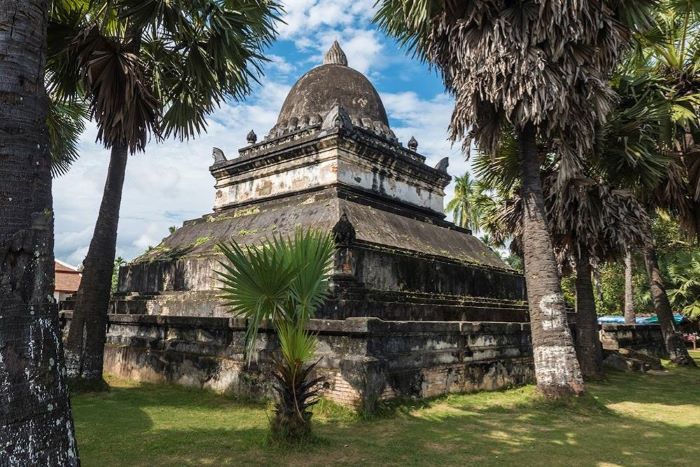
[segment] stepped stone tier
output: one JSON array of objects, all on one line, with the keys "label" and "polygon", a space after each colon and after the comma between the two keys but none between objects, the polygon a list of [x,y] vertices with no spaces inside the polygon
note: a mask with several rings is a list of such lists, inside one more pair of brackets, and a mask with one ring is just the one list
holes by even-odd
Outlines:
[{"label": "stepped stone tier", "polygon": [[415,138],[404,148],[390,129],[386,112],[377,91],[365,76],[347,66],[347,58],[336,42],[326,55],[324,63],[305,74],[293,86],[282,107],[277,123],[260,143],[253,131],[247,138],[251,144],[239,150],[238,157],[229,159],[216,147],[210,171],[215,180],[214,212],[187,222],[159,244],[121,270],[113,312],[120,313],[224,317],[229,316],[218,298],[216,270],[221,257],[216,244],[233,239],[242,244],[260,244],[273,235],[289,235],[300,227],[334,231],[338,246],[330,298],[316,316],[322,318],[375,317],[387,320],[418,320],[527,321],[523,277],[505,265],[497,255],[468,231],[446,221],[443,209],[445,187],[449,182],[446,159],[434,167],[425,164],[426,157],[418,153]]},{"label": "stepped stone tier", "polygon": [[[302,76],[292,88],[281,109],[278,120],[261,141],[253,130],[246,137],[248,144],[229,159],[222,150],[214,147],[211,173],[215,181],[213,211],[182,226],[156,246],[120,270],[117,292],[114,297],[105,363],[107,371],[137,379],[166,380],[243,393],[242,382],[258,381],[244,363],[242,340],[245,324],[230,316],[220,302],[216,272],[222,257],[216,245],[233,239],[240,243],[258,245],[275,235],[289,236],[299,227],[332,231],[337,245],[329,299],[317,313],[311,327],[319,332],[319,371],[328,376],[326,394],[342,402],[369,401],[402,395],[425,396],[470,389],[490,389],[527,382],[533,377],[527,308],[524,298],[524,279],[470,232],[444,219],[444,191],[450,180],[445,157],[432,168],[418,151],[418,141],[412,137],[405,148],[394,135],[378,92],[364,75],[349,67],[346,56],[335,42],[320,65]],[[276,347],[274,335],[266,329],[260,329],[259,368],[264,368],[266,355]]]}]

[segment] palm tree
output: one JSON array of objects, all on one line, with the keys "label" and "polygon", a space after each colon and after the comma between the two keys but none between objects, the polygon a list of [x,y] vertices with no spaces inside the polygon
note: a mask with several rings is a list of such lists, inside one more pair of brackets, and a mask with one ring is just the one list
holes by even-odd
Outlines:
[{"label": "palm tree", "polygon": [[[613,189],[602,179],[583,176],[566,180],[561,180],[561,161],[556,155],[549,153],[543,165],[541,176],[545,190],[547,224],[552,237],[559,268],[563,271],[569,268],[571,263],[575,265],[577,354],[583,376],[589,379],[599,379],[602,375],[602,349],[598,336],[598,328],[592,280],[592,262],[619,256],[628,248],[646,242],[646,225],[650,222],[644,210],[631,193]],[[485,184],[500,186],[499,191],[507,194],[506,202],[502,203],[492,216],[495,235],[501,239],[510,238],[511,251],[519,255],[522,248],[523,205],[517,180],[517,154],[510,145],[504,145],[508,150],[501,150],[495,159],[480,154],[473,165]],[[588,166],[587,173],[595,173],[595,167]]]},{"label": "palm tree", "polygon": [[49,136],[53,178],[67,173],[71,165],[79,158],[78,147],[78,140],[85,128],[85,122],[87,118],[87,110],[84,104],[78,101],[68,101],[51,96],[47,117],[47,124]]},{"label": "palm tree", "polygon": [[584,387],[566,317],[566,310],[546,222],[536,138],[555,138],[557,152],[562,155],[562,170],[568,174],[578,171],[581,156],[592,149],[596,126],[609,111],[614,96],[606,79],[617,63],[628,42],[631,27],[647,20],[645,8],[653,1],[619,2],[546,2],[542,1],[510,2],[475,1],[465,2],[435,2],[431,0],[381,0],[376,18],[381,26],[437,68],[447,88],[457,99],[450,127],[452,140],[461,139],[465,150],[473,137],[482,152],[495,155],[504,130],[515,132],[520,158],[521,195],[523,202],[523,247],[536,376],[539,390],[551,397],[583,392]]},{"label": "palm tree", "polygon": [[0,0],[0,132],[2,139],[0,146],[0,245],[0,462],[4,465],[79,465],[69,398],[63,375],[64,367],[57,311],[52,297],[54,281],[53,268],[53,218],[51,188],[51,156],[46,122],[48,109],[43,77],[46,42],[47,2],[34,0]]},{"label": "palm tree", "polygon": [[247,319],[246,354],[249,364],[254,355],[255,342],[260,325],[265,321],[269,322],[278,334],[281,356],[273,358],[272,373],[274,377],[277,400],[275,407],[275,416],[271,421],[271,430],[275,438],[296,441],[308,437],[311,431],[311,413],[308,409],[317,402],[318,389],[321,378],[310,378],[316,363],[307,364],[314,354],[316,343],[316,336],[305,328],[327,295],[335,245],[329,234],[298,230],[292,239],[275,238],[262,247],[241,246],[234,241],[219,246],[226,258],[222,263],[223,271],[219,273],[222,284],[223,297],[233,314]]},{"label": "palm tree", "polygon": [[[634,189],[650,214],[664,209],[679,218],[687,235],[700,237],[700,131],[700,6],[693,2],[665,1],[656,12],[653,29],[637,37],[638,45],[632,57],[626,62],[623,72],[633,81],[637,81],[638,95],[650,96],[649,101],[656,100],[652,107],[666,106],[668,115],[661,115],[656,125],[664,130],[654,141],[656,152],[653,158],[643,152],[632,158],[608,158],[607,178],[616,178],[620,183]],[[643,256],[649,279],[651,296],[658,317],[667,351],[672,361],[678,364],[694,366],[694,360],[690,357],[676,326],[654,243],[651,239],[643,248]]]},{"label": "palm tree", "polygon": [[462,176],[455,177],[455,182],[454,197],[447,203],[446,211],[453,214],[453,222],[457,225],[466,229],[470,229],[475,232],[477,230],[474,226],[476,219],[474,218],[472,201],[474,190],[474,183],[471,179],[469,172],[467,172]]},{"label": "palm tree", "polygon": [[275,37],[274,25],[280,8],[275,1],[254,1],[238,2],[211,0],[154,0],[145,2],[134,0],[100,1],[74,0],[70,2],[53,2],[49,32],[48,79],[55,94],[70,99],[83,96],[98,127],[98,139],[112,150],[103,197],[93,235],[84,265],[84,271],[66,344],[66,355],[69,377],[83,380],[82,385],[101,388],[105,337],[120,206],[128,154],[144,150],[150,136],[158,140],[172,136],[182,139],[192,138],[206,130],[205,117],[227,98],[241,99],[248,93],[260,72],[261,52]]}]

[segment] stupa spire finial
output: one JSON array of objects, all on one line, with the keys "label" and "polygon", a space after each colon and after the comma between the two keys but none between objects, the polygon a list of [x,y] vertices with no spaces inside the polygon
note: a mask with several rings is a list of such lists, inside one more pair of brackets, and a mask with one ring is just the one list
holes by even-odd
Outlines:
[{"label": "stupa spire finial", "polygon": [[345,54],[341,48],[337,40],[335,40],[331,46],[324,56],[323,64],[336,64],[346,66],[348,65],[347,58]]}]

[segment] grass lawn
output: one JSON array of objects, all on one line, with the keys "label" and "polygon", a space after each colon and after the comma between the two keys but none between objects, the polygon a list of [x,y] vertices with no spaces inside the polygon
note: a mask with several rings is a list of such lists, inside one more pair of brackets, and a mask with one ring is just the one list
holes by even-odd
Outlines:
[{"label": "grass lawn", "polygon": [[[81,458],[84,466],[131,465],[332,465],[543,465],[576,466],[647,465],[700,465],[700,371],[672,367],[667,374],[634,374],[610,373],[606,382],[588,385],[589,395],[565,406],[542,401],[535,395],[533,386],[498,392],[448,396],[417,406],[398,407],[392,414],[371,420],[358,420],[349,411],[327,404],[319,408],[315,416],[318,441],[302,448],[270,447],[266,442],[268,412],[265,405],[249,404],[207,392],[166,385],[141,384],[111,379],[112,391],[106,394],[86,394],[75,397],[73,403]],[[700,359],[700,350],[693,357]]]}]

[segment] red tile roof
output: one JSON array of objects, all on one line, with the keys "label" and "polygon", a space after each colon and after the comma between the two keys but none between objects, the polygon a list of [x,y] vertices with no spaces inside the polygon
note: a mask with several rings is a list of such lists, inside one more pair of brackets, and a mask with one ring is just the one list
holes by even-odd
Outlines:
[{"label": "red tile roof", "polygon": [[59,261],[55,261],[55,291],[71,293],[77,292],[81,279],[81,273],[75,268]]}]

